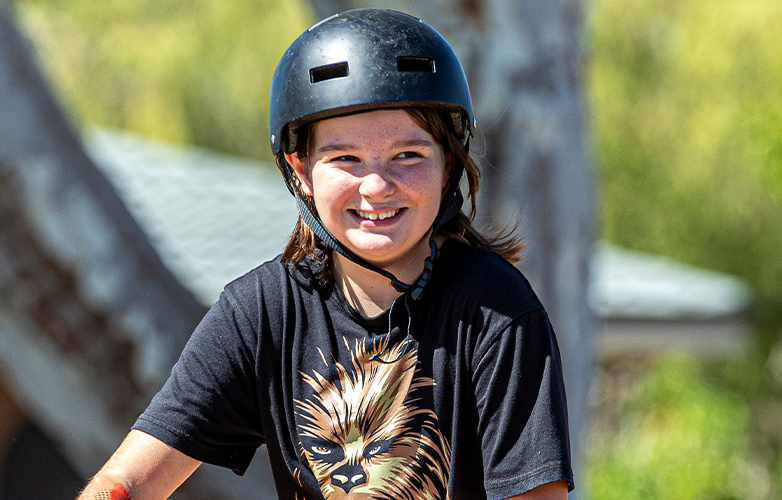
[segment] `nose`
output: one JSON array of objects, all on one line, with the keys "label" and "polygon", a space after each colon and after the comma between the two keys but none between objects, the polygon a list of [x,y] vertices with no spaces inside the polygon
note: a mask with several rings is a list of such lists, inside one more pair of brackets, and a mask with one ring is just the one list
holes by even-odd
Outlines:
[{"label": "nose", "polygon": [[394,184],[388,171],[381,166],[375,163],[363,176],[359,191],[362,196],[369,199],[382,199],[392,194],[394,190]]},{"label": "nose", "polygon": [[346,494],[349,493],[352,488],[365,484],[367,480],[366,474],[360,465],[345,464],[334,471],[331,475],[331,484],[343,490]]}]

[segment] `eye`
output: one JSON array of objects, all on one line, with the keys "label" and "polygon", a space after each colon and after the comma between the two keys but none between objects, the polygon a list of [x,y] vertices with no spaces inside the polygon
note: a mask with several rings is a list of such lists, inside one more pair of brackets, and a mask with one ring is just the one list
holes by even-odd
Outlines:
[{"label": "eye", "polygon": [[369,444],[364,450],[363,454],[364,458],[369,459],[373,459],[378,456],[383,454],[388,453],[393,443],[393,439],[388,439],[386,440],[380,440]]},{"label": "eye", "polygon": [[359,160],[356,156],[348,155],[342,155],[344,156],[339,156],[331,159],[330,161],[333,162],[358,162]]},{"label": "eye", "polygon": [[396,158],[403,159],[421,158],[424,156],[418,152],[410,151],[399,153]]},{"label": "eye", "polygon": [[313,446],[312,445],[311,450],[317,454],[322,455],[327,455],[331,454],[331,450],[323,446]]}]

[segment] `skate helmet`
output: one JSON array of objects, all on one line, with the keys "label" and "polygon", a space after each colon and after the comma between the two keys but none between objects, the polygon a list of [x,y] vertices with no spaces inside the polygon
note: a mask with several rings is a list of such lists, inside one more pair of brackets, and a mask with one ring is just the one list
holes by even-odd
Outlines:
[{"label": "skate helmet", "polygon": [[[305,152],[309,125],[318,120],[378,109],[425,107],[445,110],[450,115],[453,131],[467,149],[475,126],[468,84],[461,64],[448,42],[432,27],[415,17],[397,11],[374,9],[357,9],[340,13],[316,23],[297,38],[282,56],[272,79],[269,112],[269,137],[273,154]],[[387,271],[367,262],[340,243],[324,226],[299,189],[293,169],[283,161],[280,167],[288,188],[295,197],[301,218],[327,246],[360,265],[388,277],[399,292],[410,292],[413,299],[420,298],[438,253],[433,238],[439,227],[459,213],[463,202],[459,184],[464,168],[458,161],[434,224],[430,241],[431,255],[426,259],[424,272],[414,284],[403,283]]]}]

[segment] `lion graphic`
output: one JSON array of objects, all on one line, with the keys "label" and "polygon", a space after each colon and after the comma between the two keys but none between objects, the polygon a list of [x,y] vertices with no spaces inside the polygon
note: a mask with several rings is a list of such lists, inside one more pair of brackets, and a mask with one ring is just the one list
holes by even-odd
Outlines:
[{"label": "lion graphic", "polygon": [[418,352],[401,343],[381,356],[386,362],[368,360],[380,347],[373,343],[368,350],[358,342],[352,351],[345,340],[345,344],[352,355],[352,366],[347,367],[335,362],[336,371],[333,380],[328,380],[315,370],[312,376],[302,373],[304,380],[314,391],[312,398],[296,402],[303,459],[314,473],[324,496],[327,500],[358,499],[419,499],[424,500],[447,499],[447,483],[451,449],[449,444],[440,431],[436,415],[431,409],[416,406],[423,401],[420,392],[432,389],[434,382],[431,378],[414,375]]}]

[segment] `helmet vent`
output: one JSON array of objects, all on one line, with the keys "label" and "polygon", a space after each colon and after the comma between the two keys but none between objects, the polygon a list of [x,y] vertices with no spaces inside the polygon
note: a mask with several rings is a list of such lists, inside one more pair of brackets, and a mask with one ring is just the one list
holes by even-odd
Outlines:
[{"label": "helmet vent", "polygon": [[331,64],[309,69],[310,81],[312,84],[327,80],[349,76],[348,62],[341,62],[339,63]]},{"label": "helmet vent", "polygon": [[419,72],[434,73],[435,71],[434,61],[432,58],[422,57],[398,56],[397,61],[398,71],[403,72]]}]

